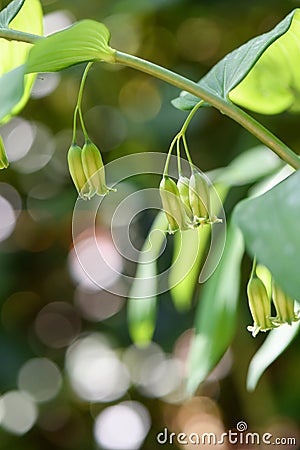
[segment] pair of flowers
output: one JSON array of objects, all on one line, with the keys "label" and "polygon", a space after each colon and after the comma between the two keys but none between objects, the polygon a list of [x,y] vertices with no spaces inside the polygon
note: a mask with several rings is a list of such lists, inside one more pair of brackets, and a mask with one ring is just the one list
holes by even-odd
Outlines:
[{"label": "pair of flowers", "polygon": [[100,195],[105,195],[113,189],[106,187],[105,171],[101,154],[98,148],[90,139],[86,139],[83,148],[74,143],[73,142],[68,152],[68,163],[70,174],[80,197],[86,200],[92,198],[95,194]]},{"label": "pair of flowers", "polygon": [[210,187],[204,175],[192,166],[192,173],[190,179],[181,175],[179,177],[177,184],[165,173],[160,183],[160,194],[163,207],[169,223],[169,233],[173,234],[177,230],[195,229],[201,225],[216,223],[222,221],[211,214],[211,210]]},{"label": "pair of flowers", "polygon": [[[299,320],[299,313],[295,313],[295,301],[284,292],[272,278],[270,272],[264,267],[264,271],[267,276],[265,282],[260,278],[254,274],[254,271],[252,271],[247,288],[249,307],[254,321],[253,326],[248,326],[247,329],[251,332],[254,337],[261,331],[267,331],[286,323],[291,324],[294,322]],[[273,301],[276,312],[276,317],[271,317],[271,307]]]}]

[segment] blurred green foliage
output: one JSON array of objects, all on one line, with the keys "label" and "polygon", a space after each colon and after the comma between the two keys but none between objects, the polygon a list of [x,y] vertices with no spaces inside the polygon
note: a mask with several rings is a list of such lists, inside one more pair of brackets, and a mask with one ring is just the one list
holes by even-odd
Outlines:
[{"label": "blurred green foliage", "polygon": [[[0,175],[0,194],[13,205],[16,220],[11,234],[0,243],[0,292],[1,314],[0,349],[0,390],[3,395],[22,386],[20,371],[31,358],[46,358],[55,363],[60,372],[61,386],[55,395],[38,404],[39,413],[34,427],[20,436],[0,428],[0,450],[71,449],[78,450],[95,448],[94,421],[102,411],[123,401],[134,400],[145,406],[151,415],[152,427],[140,449],[162,448],[156,441],[156,436],[165,426],[178,432],[184,428],[190,418],[195,418],[197,424],[205,421],[218,430],[234,428],[239,420],[244,419],[253,431],[270,432],[279,436],[297,436],[300,419],[300,368],[298,361],[299,335],[288,349],[269,369],[254,392],[246,392],[246,377],[249,361],[264,339],[262,335],[253,340],[245,328],[251,321],[244,288],[240,294],[238,325],[232,346],[218,367],[200,388],[194,398],[180,402],[180,385],[178,389],[178,401],[168,398],[166,384],[173,382],[171,375],[177,372],[167,358],[186,359],[195,309],[182,313],[175,310],[168,293],[160,295],[154,341],[159,345],[148,351],[133,349],[128,333],[123,299],[103,291],[95,292],[79,287],[72,252],[72,216],[76,195],[67,170],[66,155],[71,139],[72,118],[83,65],[62,71],[56,88],[50,95],[32,98],[21,114],[23,122],[14,121],[3,126],[1,132],[7,142],[23,148],[23,155]],[[103,21],[112,32],[112,46],[154,61],[195,80],[199,79],[223,56],[252,37],[270,29],[299,4],[294,1],[216,1],[170,0],[159,1],[141,0],[44,0],[44,11],[53,26],[68,19],[72,21],[87,18]],[[178,95],[177,89],[128,69],[103,65],[92,66],[84,94],[83,108],[91,137],[101,149],[106,163],[122,156],[147,151],[162,152],[167,150],[171,139],[183,123],[186,115],[172,107],[170,100]],[[188,138],[194,161],[204,171],[224,166],[245,150],[257,145],[257,140],[227,118],[211,108],[199,112],[188,130]],[[94,400],[83,393],[74,376],[76,362],[71,359],[74,339],[95,336],[92,346],[100,351],[112,351],[132,372],[126,389],[124,366],[116,366],[117,385],[124,387],[119,396]],[[299,116],[287,113],[272,117],[255,115],[295,151],[299,149]],[[141,246],[154,216],[145,214],[134,226],[134,233]],[[237,201],[247,195],[248,186],[236,186],[231,190],[225,203],[226,213],[230,212]],[[144,177],[127,186],[129,190],[153,186],[153,177]],[[241,286],[245,286],[250,269],[250,261],[244,256]],[[25,131],[39,139],[35,149],[25,137]],[[101,239],[105,239],[105,216],[99,225]],[[137,376],[133,358],[145,371]],[[153,370],[164,366],[164,377]],[[195,432],[209,432],[195,425]],[[38,81],[43,86],[43,75],[38,75]],[[155,375],[162,381],[154,386]],[[12,135],[14,126],[19,136]]]}]

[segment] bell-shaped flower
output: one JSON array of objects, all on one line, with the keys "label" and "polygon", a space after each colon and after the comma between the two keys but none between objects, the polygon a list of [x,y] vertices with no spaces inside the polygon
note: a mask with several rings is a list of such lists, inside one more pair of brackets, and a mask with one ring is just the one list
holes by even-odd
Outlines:
[{"label": "bell-shaped flower", "polygon": [[67,157],[68,161],[68,165],[70,174],[76,188],[80,196],[84,199],[90,198],[90,188],[86,177],[83,169],[82,160],[81,155],[82,157],[82,150],[77,144],[72,144],[69,149]]},{"label": "bell-shaped flower", "polygon": [[207,223],[210,218],[210,197],[209,186],[206,179],[204,175],[194,168],[189,182],[189,201],[194,217],[195,222],[202,223]]},{"label": "bell-shaped flower", "polygon": [[105,177],[105,169],[103,163],[102,157],[100,151],[94,143],[88,139],[83,146],[81,155],[83,171],[88,182],[90,187],[90,192],[89,194],[91,198],[94,194],[101,195],[105,195],[114,190],[107,187]]},{"label": "bell-shaped flower", "polygon": [[189,180],[188,178],[183,176],[179,176],[179,178],[177,182],[177,186],[185,211],[187,215],[192,222],[193,219],[193,214],[189,198]]},{"label": "bell-shaped flower", "polygon": [[272,323],[270,318],[271,314],[271,301],[269,297],[265,286],[260,278],[254,277],[251,276],[247,288],[248,301],[250,310],[254,321],[253,326],[248,326],[247,329],[251,332],[254,338],[260,331],[267,331],[277,326]]},{"label": "bell-shaped flower", "polygon": [[175,182],[170,178],[166,175],[164,175],[160,183],[160,187],[159,187],[163,208],[169,223],[169,232],[172,234],[179,229],[184,230],[189,228],[190,221],[187,215],[182,201],[180,195],[178,188]]},{"label": "bell-shaped flower", "polygon": [[291,325],[293,321],[294,322],[299,320],[299,315],[295,311],[295,301],[284,292],[273,279],[272,288],[272,298],[276,311],[276,317],[272,318],[272,322],[278,325],[282,324],[287,323]]}]

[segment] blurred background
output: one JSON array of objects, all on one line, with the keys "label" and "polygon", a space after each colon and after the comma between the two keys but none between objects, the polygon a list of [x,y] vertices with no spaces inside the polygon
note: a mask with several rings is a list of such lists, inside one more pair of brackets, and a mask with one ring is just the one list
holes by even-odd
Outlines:
[{"label": "blurred background", "polygon": [[[247,393],[245,385],[249,361],[266,336],[259,336],[254,340],[245,328],[251,321],[246,299],[245,287],[251,263],[245,255],[238,324],[234,342],[218,366],[192,399],[186,399],[183,385],[186,359],[192,332],[194,309],[182,315],[175,311],[167,292],[160,297],[159,315],[153,345],[140,349],[133,345],[128,334],[126,322],[126,299],[94,287],[81,269],[72,246],[72,215],[77,196],[68,172],[66,156],[71,140],[73,111],[84,66],[79,65],[59,73],[38,75],[31,98],[23,112],[0,128],[11,164],[9,169],[0,174],[0,449],[26,450],[153,449],[163,447],[155,437],[166,427],[173,432],[220,433],[234,428],[243,419],[251,431],[299,438],[300,408],[300,391],[299,336],[265,374],[254,393]],[[105,22],[112,34],[111,47],[147,58],[197,81],[223,56],[252,37],[270,29],[294,8],[299,6],[299,1],[259,0],[234,2],[221,0],[44,0],[45,32],[49,34],[85,17]],[[122,156],[139,152],[166,152],[172,138],[182,125],[187,113],[174,109],[169,101],[178,95],[177,89],[130,69],[96,63],[89,73],[83,101],[84,116],[91,137],[102,151],[106,163]],[[257,141],[233,122],[211,108],[198,113],[187,133],[194,161],[204,171],[224,166],[242,151],[256,145]],[[278,116],[258,118],[296,151],[300,148],[299,116],[286,113]],[[112,204],[100,219],[98,234],[110,254],[113,245],[108,228]],[[154,216],[145,214],[133,224],[133,231],[137,245],[141,245]],[[129,182],[124,187],[129,195],[141,187],[158,187],[147,177]],[[237,201],[247,194],[247,187],[232,190],[225,206],[228,214]],[[83,251],[89,252],[89,232],[82,236]],[[197,445],[180,445],[175,442],[164,447],[197,448]],[[258,447],[241,445],[232,446],[237,449]],[[298,448],[286,444],[275,448]]]}]

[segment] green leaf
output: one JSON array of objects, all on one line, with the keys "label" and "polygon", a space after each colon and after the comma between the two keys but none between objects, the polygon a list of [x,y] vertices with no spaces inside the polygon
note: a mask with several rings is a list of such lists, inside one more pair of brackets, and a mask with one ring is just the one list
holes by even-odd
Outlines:
[{"label": "green leaf", "polygon": [[9,5],[0,12],[0,28],[4,28],[8,27],[9,23],[12,21],[19,11],[23,5],[25,0],[14,0],[9,3]]},{"label": "green leaf", "polygon": [[[18,113],[28,100],[35,75],[26,75],[24,80],[24,65],[30,49],[32,45],[24,42],[10,41],[4,39],[0,39],[0,122],[2,123],[8,120],[14,114]],[[43,16],[41,6],[39,0],[26,0],[20,7],[18,12],[16,3],[12,1],[10,13],[17,12],[17,13],[10,24],[11,28],[19,31],[28,32],[41,35],[43,31],[42,20]]]},{"label": "green leaf", "polygon": [[170,292],[175,306],[178,311],[186,311],[191,307],[193,294],[196,286],[200,271],[201,265],[210,234],[210,227],[207,226],[201,229],[200,227],[196,230],[188,230],[181,233],[176,233],[174,237],[174,249],[172,266],[169,278]]},{"label": "green leaf", "polygon": [[293,174],[261,196],[244,200],[237,205],[234,211],[234,222],[241,230],[244,236],[247,249],[252,256],[256,255],[258,262],[266,266],[271,272],[277,282],[285,292],[295,299],[299,298],[300,286],[299,268],[300,266],[300,187],[300,170]]},{"label": "green leaf", "polygon": [[260,378],[264,372],[280,355],[289,345],[295,337],[299,330],[300,322],[295,322],[291,325],[283,325],[278,328],[271,331],[257,352],[256,352],[251,361],[248,369],[247,380],[247,390],[252,391],[255,389]]},{"label": "green leaf", "polygon": [[277,114],[287,110],[298,112],[300,111],[300,36],[300,10],[298,9],[295,13],[289,30],[269,47],[266,50],[243,81],[230,92],[229,97],[233,102],[250,110],[264,114]]},{"label": "green leaf", "polygon": [[150,298],[134,299],[129,299],[127,307],[127,317],[129,329],[130,336],[132,340],[136,345],[141,347],[146,346],[151,342],[154,333],[156,320],[157,306],[156,297],[148,297]]},{"label": "green leaf", "polygon": [[[293,18],[297,10],[294,10],[271,31],[254,38],[232,52],[228,54],[211,69],[198,83],[204,89],[228,101],[228,94],[244,79],[267,48],[288,30],[291,24]],[[183,91],[178,99],[173,100],[173,105],[180,109],[191,110],[199,101],[200,99],[184,91]]]},{"label": "green leaf", "polygon": [[223,169],[217,177],[217,180],[221,183],[231,186],[235,186],[253,183],[254,182],[266,176],[271,174],[281,167],[282,167],[282,160],[265,146],[263,145],[258,145],[238,155],[235,159],[231,161],[227,167]]},{"label": "green leaf", "polygon": [[[211,265],[209,261],[211,255],[213,254],[213,262],[221,256],[223,249],[222,245],[212,249],[212,252],[208,252],[204,260],[209,241],[213,239],[214,233],[211,233],[211,226],[200,227],[196,230],[188,230],[181,233],[176,233],[174,237],[174,248],[173,259],[169,279],[170,292],[175,306],[178,311],[183,311],[187,310],[191,307],[193,294],[202,269],[206,272],[205,279],[211,274],[209,273]],[[222,203],[225,199],[228,192],[228,187],[218,183],[218,178],[211,194],[212,210],[213,215],[219,216],[222,209]],[[222,225],[215,225],[217,234],[219,230],[218,227]],[[225,238],[225,230],[224,232],[224,240]]]},{"label": "green leaf", "polygon": [[21,66],[3,75],[0,79],[0,120],[8,116],[13,109],[14,109],[15,105],[19,103],[23,95],[24,89],[24,66]]},{"label": "green leaf", "polygon": [[101,23],[91,20],[83,20],[62,31],[55,33],[44,39],[37,42],[30,52],[27,64],[27,73],[36,72],[49,72],[58,71],[70,66],[83,62],[101,60],[109,62],[113,61],[115,50],[111,49],[108,44],[110,37],[110,33],[106,26]]},{"label": "green leaf", "polygon": [[151,227],[150,231],[141,251],[136,273],[129,295],[127,306],[127,317],[129,332],[132,339],[135,344],[141,346],[147,345],[151,340],[154,332],[156,319],[157,280],[157,260],[159,256],[162,245],[165,239],[165,234],[168,227],[168,222],[162,210],[157,216]]},{"label": "green leaf", "polygon": [[228,234],[223,256],[218,267],[214,273],[204,286],[200,295],[198,307],[196,312],[195,327],[195,335],[193,339],[189,356],[189,371],[187,383],[188,392],[192,394],[215,366],[226,351],[234,335],[237,312],[237,304],[239,296],[240,274],[240,265],[244,249],[243,239],[240,231],[231,224],[228,229]]}]

